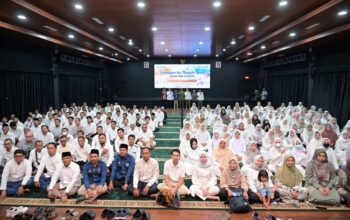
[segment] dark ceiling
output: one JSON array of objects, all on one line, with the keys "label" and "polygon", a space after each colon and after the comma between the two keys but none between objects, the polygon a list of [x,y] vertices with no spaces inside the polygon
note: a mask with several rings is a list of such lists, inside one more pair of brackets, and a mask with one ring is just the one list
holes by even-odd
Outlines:
[{"label": "dark ceiling", "polygon": [[[13,31],[28,35],[88,54],[119,62],[123,62],[127,59],[137,60],[149,57],[177,56],[194,56],[219,57],[230,60],[238,59],[247,62],[255,60],[321,39],[340,34],[350,29],[350,0],[221,0],[221,7],[213,7],[214,0],[146,0],[143,8],[138,7],[137,3],[142,0],[8,0],[2,0],[0,4],[0,27]],[[82,6],[81,11],[75,8],[76,3]],[[280,6],[280,2],[287,2],[286,6]],[[19,19],[18,15],[24,15],[26,19]],[[98,24],[93,18],[99,19],[102,23]],[[249,30],[250,26],[254,26],[254,30]],[[157,31],[152,31],[152,27],[156,27]],[[107,30],[113,28],[113,33]],[[68,36],[74,34],[74,39]],[[343,11],[343,16],[338,14]],[[295,36],[289,35],[295,32]]]}]

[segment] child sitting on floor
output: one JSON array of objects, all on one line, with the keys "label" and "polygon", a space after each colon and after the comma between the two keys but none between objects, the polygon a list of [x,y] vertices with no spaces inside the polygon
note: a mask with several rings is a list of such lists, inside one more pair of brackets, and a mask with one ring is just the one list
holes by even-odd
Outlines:
[{"label": "child sitting on floor", "polygon": [[258,180],[255,181],[256,188],[258,189],[258,193],[257,194],[261,202],[262,202],[268,211],[270,208],[270,201],[274,199],[274,193],[277,187],[277,186],[272,185],[271,181],[269,181],[269,176],[267,171],[265,170],[260,170],[258,174]]}]

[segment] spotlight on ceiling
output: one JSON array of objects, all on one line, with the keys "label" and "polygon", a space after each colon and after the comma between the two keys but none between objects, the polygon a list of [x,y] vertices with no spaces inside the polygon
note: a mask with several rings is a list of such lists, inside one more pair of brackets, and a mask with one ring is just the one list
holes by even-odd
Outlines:
[{"label": "spotlight on ceiling", "polygon": [[284,7],[288,5],[288,1],[282,0],[284,1],[280,1],[279,4],[280,7]]},{"label": "spotlight on ceiling", "polygon": [[137,3],[137,6],[140,8],[144,8],[146,5],[144,1],[143,0],[139,0]]},{"label": "spotlight on ceiling", "polygon": [[344,10],[342,10],[338,12],[338,16],[343,16],[347,15],[348,11]]},{"label": "spotlight on ceiling", "polygon": [[17,15],[17,18],[21,20],[25,20],[28,18],[24,15],[22,14],[18,14],[20,15]]},{"label": "spotlight on ceiling", "polygon": [[210,27],[204,27],[204,31],[210,31]]},{"label": "spotlight on ceiling", "polygon": [[82,10],[83,9],[83,5],[79,3],[75,3],[77,4],[74,4],[74,8],[78,10]]},{"label": "spotlight on ceiling", "polygon": [[157,31],[158,30],[157,27],[152,27],[151,30],[153,31]]},{"label": "spotlight on ceiling", "polygon": [[220,0],[215,0],[213,1],[213,5],[215,8],[219,8],[222,4]]},{"label": "spotlight on ceiling", "polygon": [[108,30],[110,32],[114,32],[114,28],[113,27],[109,27]]}]

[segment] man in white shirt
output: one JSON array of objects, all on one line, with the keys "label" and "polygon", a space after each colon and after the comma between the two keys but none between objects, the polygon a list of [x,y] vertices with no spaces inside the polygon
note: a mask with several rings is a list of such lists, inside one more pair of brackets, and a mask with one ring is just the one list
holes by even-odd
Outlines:
[{"label": "man in white shirt", "polygon": [[0,134],[0,146],[3,145],[4,140],[10,138],[14,144],[15,142],[15,135],[9,131],[9,127],[7,123],[3,124],[2,128],[2,132]]},{"label": "man in white shirt", "polygon": [[139,147],[136,143],[135,145],[135,136],[132,134],[128,136],[128,153],[134,157],[135,162],[138,162],[136,161],[140,160],[141,156],[141,150],[140,145]]},{"label": "man in white shirt", "polygon": [[100,149],[99,147],[98,149],[100,153],[100,157],[101,161],[105,162],[108,169],[107,170],[108,174],[110,172],[109,168],[113,161],[114,157],[113,147],[110,144],[107,140],[106,135],[102,133],[98,135]]},{"label": "man in white shirt", "polygon": [[185,164],[183,164],[180,160],[180,151],[177,149],[175,149],[171,151],[171,159],[165,162],[164,167],[164,179],[163,183],[158,184],[158,190],[167,189],[174,195],[177,190],[179,194],[184,196],[188,194],[188,188],[184,185],[185,171]]},{"label": "man in white shirt", "polygon": [[32,165],[33,173],[33,175],[35,175],[34,172],[36,173],[36,171],[39,167],[42,159],[46,154],[47,156],[47,149],[45,148],[43,148],[43,143],[41,140],[37,140],[35,143],[35,149],[31,150],[29,157],[29,161]]},{"label": "man in white shirt", "polygon": [[57,153],[57,147],[56,143],[52,142],[47,145],[47,150],[48,154],[43,157],[40,164],[38,169],[34,178],[34,183],[36,188],[40,188],[43,190],[47,190],[47,188],[51,180],[51,178],[55,171],[57,167],[61,162],[61,155]]},{"label": "man in white shirt", "polygon": [[107,128],[107,132],[106,130],[107,135],[109,138],[112,145],[114,145],[116,137],[117,137],[117,128],[116,121],[111,121],[111,126]]},{"label": "man in white shirt", "polygon": [[62,129],[61,120],[58,118],[56,118],[55,121],[54,126],[51,126],[50,128],[50,132],[54,135],[54,139],[57,140],[58,140],[61,135]]},{"label": "man in white shirt", "polygon": [[115,141],[115,144],[113,149],[115,153],[116,152],[119,153],[119,148],[120,144],[127,144],[128,142],[127,136],[126,136],[123,128],[119,128],[117,131],[118,136],[117,137]]},{"label": "man in white shirt", "polygon": [[31,129],[34,135],[34,137],[38,137],[41,132],[41,123],[39,119],[40,118],[34,118],[33,123]]},{"label": "man in white shirt", "polygon": [[74,152],[73,154],[75,158],[75,162],[80,166],[80,170],[82,170],[84,166],[88,159],[88,155],[89,155],[91,150],[91,146],[86,142],[84,137],[83,136],[79,136],[81,137],[78,137],[78,144],[74,146]]},{"label": "man in white shirt", "polygon": [[140,141],[138,143],[142,148],[146,148],[145,147],[149,148],[154,149],[156,145],[156,141],[155,143],[153,132],[149,129],[148,128],[147,124],[143,123],[141,127],[140,137]]},{"label": "man in white shirt", "polygon": [[15,139],[16,140],[18,141],[19,139],[19,137],[21,137],[23,133],[23,127],[19,127],[16,122],[12,121],[10,124],[10,131],[13,135],[14,133]]},{"label": "man in white shirt", "polygon": [[74,148],[72,144],[68,143],[68,140],[66,136],[62,135],[59,140],[60,142],[60,143],[57,147],[57,152],[58,154],[62,154],[64,152],[71,152],[71,154]]},{"label": "man in white shirt", "polygon": [[54,136],[50,131],[49,133],[49,129],[47,125],[42,125],[41,128],[41,133],[37,138],[37,139],[42,141],[44,146],[45,146],[49,143],[51,142],[55,142],[55,140]]},{"label": "man in white shirt", "polygon": [[201,109],[203,105],[204,98],[204,94],[199,88],[199,91],[197,93],[198,109]]},{"label": "man in white shirt", "polygon": [[[107,134],[104,131],[102,126],[98,126],[96,129],[96,134],[97,135],[93,136],[91,144],[92,149],[100,149],[99,136],[100,134]],[[108,136],[106,135],[106,139],[109,144],[110,142],[110,140]]]},{"label": "man in white shirt", "polygon": [[135,140],[138,141],[140,137],[140,131],[138,127],[137,127],[135,123],[131,123],[130,126],[130,128],[127,134],[127,135],[131,135],[131,134],[135,136]]},{"label": "man in white shirt", "polygon": [[64,127],[67,127],[69,132],[69,134],[70,134],[74,137],[76,136],[77,130],[77,126],[75,125],[74,118],[72,117],[68,117],[68,124]]},{"label": "man in white shirt", "polygon": [[79,189],[81,185],[81,181],[79,177],[80,173],[80,169],[78,164],[74,163],[72,160],[72,156],[70,152],[63,152],[62,155],[62,162],[56,169],[52,177],[52,179],[48,188],[48,198],[60,198],[63,202],[67,201],[68,197],[75,195]]},{"label": "man in white shirt", "polygon": [[153,158],[151,158],[151,150],[148,148],[143,148],[141,152],[142,156],[142,159],[141,159],[137,162],[134,170],[133,179],[133,184],[130,184],[127,191],[135,197],[145,196],[149,196],[153,195],[158,192],[157,191],[157,183],[159,175],[159,165],[157,161]]},{"label": "man in white shirt", "polygon": [[13,144],[12,139],[8,138],[9,139],[5,139],[3,143],[3,146],[0,146],[0,172],[1,174],[3,170],[7,162],[8,162],[13,159],[14,159],[14,153],[17,149]]},{"label": "man in white shirt", "polygon": [[84,132],[86,136],[84,136],[88,139],[92,139],[93,136],[96,132],[96,125],[92,123],[93,121],[92,117],[91,116],[87,116],[87,118],[86,116],[87,122],[83,127]]},{"label": "man in white shirt", "polygon": [[153,130],[151,129],[153,132],[158,132],[159,130],[159,123],[155,116],[155,113],[151,113],[151,117],[149,121],[149,124],[154,128]]},{"label": "man in white shirt", "polygon": [[17,195],[20,196],[24,194],[26,188],[31,188],[33,183],[31,177],[32,168],[30,163],[25,157],[25,153],[22,149],[17,149],[14,153],[14,159],[10,160],[5,166],[2,176],[0,189],[1,191],[1,198],[5,198],[8,196],[13,196]]}]

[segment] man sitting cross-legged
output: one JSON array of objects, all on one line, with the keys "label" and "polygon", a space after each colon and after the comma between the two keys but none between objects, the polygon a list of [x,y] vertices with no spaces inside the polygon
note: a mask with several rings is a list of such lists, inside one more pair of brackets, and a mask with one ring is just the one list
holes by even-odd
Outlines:
[{"label": "man sitting cross-legged", "polygon": [[157,193],[157,182],[159,175],[159,166],[157,161],[153,158],[151,158],[151,150],[148,148],[143,148],[141,152],[142,156],[142,159],[138,160],[135,167],[134,171],[133,180],[133,184],[130,184],[127,191],[135,197],[145,196],[149,196],[154,194]]},{"label": "man sitting cross-legged", "polygon": [[109,190],[112,190],[115,186],[120,185],[121,185],[123,190],[126,191],[130,183],[132,185],[133,180],[132,176],[134,171],[135,163],[134,157],[132,155],[128,154],[128,145],[126,144],[120,144],[119,149],[119,154],[116,155],[112,164],[111,179],[110,177],[109,186]]},{"label": "man sitting cross-legged", "polygon": [[[48,198],[59,198],[63,201],[67,200],[69,196],[72,196],[76,194],[78,190],[81,185],[81,182],[79,177],[80,173],[80,169],[79,165],[72,161],[72,156],[70,152],[62,152],[62,163],[56,169],[53,176],[48,189]],[[60,181],[57,183],[58,179]]]},{"label": "man sitting cross-legged", "polygon": [[6,196],[13,196],[17,195],[20,196],[24,194],[25,188],[31,188],[33,181],[31,177],[32,167],[29,161],[25,157],[25,151],[21,149],[17,149],[14,153],[14,159],[7,162],[3,171],[2,176],[0,189],[1,191],[1,198],[6,198]]},{"label": "man sitting cross-legged", "polygon": [[158,185],[158,190],[167,189],[173,194],[177,191],[178,191],[179,195],[184,196],[188,194],[188,188],[184,185],[185,171],[185,165],[180,160],[180,152],[178,149],[174,149],[171,153],[171,159],[165,162],[164,167],[164,181]]},{"label": "man sitting cross-legged", "polygon": [[[90,200],[90,202],[94,202],[98,196],[102,195],[102,194],[106,193],[107,189],[106,181],[107,171],[106,163],[99,159],[99,151],[96,149],[92,149],[90,153],[90,161],[85,164],[83,170],[83,179],[84,184],[80,187],[78,191],[78,195]],[[81,198],[80,198],[81,201],[85,199]]]}]

